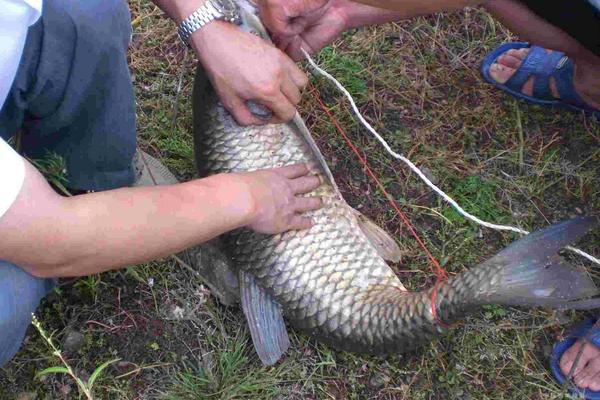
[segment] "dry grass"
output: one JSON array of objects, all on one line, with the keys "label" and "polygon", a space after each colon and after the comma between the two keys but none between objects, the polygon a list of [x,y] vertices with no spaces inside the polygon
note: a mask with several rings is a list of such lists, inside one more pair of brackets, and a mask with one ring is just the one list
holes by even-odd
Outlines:
[{"label": "dry grass", "polygon": [[[582,313],[557,314],[540,310],[527,311],[492,307],[452,331],[447,337],[411,354],[381,360],[334,351],[292,331],[292,348],[277,366],[264,369],[253,352],[240,311],[219,306],[195,276],[166,260],[81,280],[63,282],[58,294],[40,310],[40,321],[60,341],[69,330],[78,330],[86,336],[83,348],[68,358],[83,377],[104,361],[118,357],[124,361],[108,370],[96,386],[97,398],[142,399],[284,398],[293,399],[564,399],[565,392],[551,379],[547,366],[549,348]],[[436,16],[349,33],[318,56],[319,61],[344,82],[358,99],[361,110],[393,146],[425,169],[441,186],[479,216],[532,229],[578,214],[600,215],[600,127],[579,115],[522,104],[481,82],[478,69],[481,58],[496,45],[512,38],[509,32],[479,9],[470,9],[460,13]],[[194,176],[190,99],[195,60],[177,42],[172,25],[148,2],[130,0],[136,30],[130,53],[138,100],[138,120],[141,145],[164,160],[184,180]],[[473,266],[513,240],[513,236],[482,230],[462,220],[416,179],[404,166],[393,161],[355,122],[346,103],[330,85],[313,77],[312,81],[334,113],[426,241],[429,248],[451,274]],[[397,273],[414,289],[423,289],[434,280],[425,258],[312,97],[307,94],[300,109],[324,153],[348,201],[387,228],[405,250],[404,259]],[[58,376],[40,382],[33,378],[36,372],[55,363],[52,356],[33,331],[15,361],[0,372],[0,398],[14,398],[18,393],[35,392],[39,398],[78,398],[69,378]],[[596,232],[579,245],[599,257],[600,234]],[[184,310],[182,318],[172,318],[176,306]]]}]

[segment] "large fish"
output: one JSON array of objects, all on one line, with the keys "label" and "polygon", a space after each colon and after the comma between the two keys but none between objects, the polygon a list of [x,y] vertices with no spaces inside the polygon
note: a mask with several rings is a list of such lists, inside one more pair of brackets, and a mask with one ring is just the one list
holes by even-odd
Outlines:
[{"label": "large fish", "polygon": [[[448,280],[437,287],[423,292],[408,292],[384,259],[398,261],[399,250],[394,240],[344,201],[328,167],[301,118],[297,115],[291,123],[241,128],[219,102],[203,73],[199,68],[194,91],[194,117],[197,164],[202,175],[253,170],[307,162],[314,172],[323,176],[325,183],[311,195],[324,199],[323,209],[309,213],[316,223],[311,229],[275,235],[262,235],[243,228],[222,237],[223,248],[239,278],[240,295],[256,349],[265,364],[273,364],[290,345],[280,309],[292,325],[339,349],[372,354],[395,353],[410,350],[444,333],[448,325],[488,304],[581,308],[591,308],[599,305],[598,290],[585,273],[569,265],[556,254],[561,248],[583,236],[593,225],[592,220],[581,218],[556,225],[523,238],[481,265]],[[238,0],[244,17],[243,29],[268,38],[252,7],[245,0]],[[264,110],[252,105],[258,115]]]}]

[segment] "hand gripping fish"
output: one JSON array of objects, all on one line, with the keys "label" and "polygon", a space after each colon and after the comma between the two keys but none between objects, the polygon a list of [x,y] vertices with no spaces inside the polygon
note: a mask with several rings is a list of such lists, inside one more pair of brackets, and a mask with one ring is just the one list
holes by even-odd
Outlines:
[{"label": "hand gripping fish", "polygon": [[[408,292],[384,260],[399,261],[400,252],[394,239],[345,202],[323,157],[298,113],[291,123],[249,127],[240,127],[220,103],[200,67],[197,75],[194,93],[194,122],[197,165],[202,175],[253,170],[308,162],[314,172],[323,176],[326,183],[309,195],[322,197],[325,207],[309,214],[315,222],[313,228],[276,235],[262,235],[243,228],[222,237],[223,248],[238,276],[240,296],[258,355],[265,364],[274,364],[290,344],[282,315],[295,327],[339,349],[360,353],[381,354],[409,351],[443,334],[451,323],[479,310],[485,304],[581,309],[600,307],[599,291],[586,274],[570,265],[556,254],[560,249],[586,234],[595,223],[590,219],[581,218],[562,223],[524,237],[487,261],[442,283],[435,288],[421,292]],[[244,0],[237,0],[243,15],[243,29],[269,39],[251,4]]]}]

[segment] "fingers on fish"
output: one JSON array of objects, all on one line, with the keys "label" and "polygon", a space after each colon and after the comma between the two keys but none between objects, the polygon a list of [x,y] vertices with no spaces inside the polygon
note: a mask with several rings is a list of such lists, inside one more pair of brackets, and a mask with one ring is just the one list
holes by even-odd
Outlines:
[{"label": "fingers on fish", "polygon": [[304,177],[297,178],[289,182],[294,193],[295,194],[303,194],[311,192],[316,189],[321,185],[321,179],[317,176],[302,176]]},{"label": "fingers on fish", "polygon": [[299,230],[310,229],[314,224],[314,220],[313,222],[312,218],[304,217],[297,215],[292,218],[289,227],[290,230]]},{"label": "fingers on fish", "polygon": [[279,168],[280,174],[289,179],[293,179],[301,177],[307,175],[309,171],[308,165],[305,163],[301,163],[299,164],[295,164]]},{"label": "fingers on fish", "polygon": [[291,81],[287,81],[282,83],[282,88],[281,86],[282,91],[284,94],[292,104],[296,105],[300,102],[301,98],[301,88],[297,86],[292,82]]},{"label": "fingers on fish", "polygon": [[272,96],[268,97],[263,97],[258,99],[259,101],[272,111],[275,115],[269,122],[272,124],[278,124],[285,123],[292,120],[296,112],[295,104],[292,103],[283,93],[279,87],[279,92],[277,93],[267,92]]},{"label": "fingers on fish", "polygon": [[300,213],[310,211],[317,210],[323,206],[323,202],[321,198],[317,197],[301,197],[296,199],[295,206],[296,212]]},{"label": "fingers on fish", "polygon": [[287,58],[289,74],[291,79],[298,88],[303,89],[307,86],[309,81],[307,76],[291,59]]}]

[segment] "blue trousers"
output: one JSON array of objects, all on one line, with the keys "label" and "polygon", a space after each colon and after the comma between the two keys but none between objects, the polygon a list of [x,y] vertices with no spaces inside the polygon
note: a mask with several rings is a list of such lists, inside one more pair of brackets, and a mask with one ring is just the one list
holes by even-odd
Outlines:
[{"label": "blue trousers", "polygon": [[[50,151],[62,156],[66,164],[66,173],[70,188],[78,190],[104,190],[131,185],[134,179],[132,161],[136,145],[134,95],[127,63],[127,50],[131,35],[130,15],[125,0],[45,0],[42,18],[29,30],[24,52],[11,92],[0,112],[0,136],[7,140],[20,130],[22,152],[32,158],[40,158]],[[10,360],[20,347],[34,311],[42,299],[54,287],[54,280],[35,278],[16,266],[0,259],[0,367]]]}]

